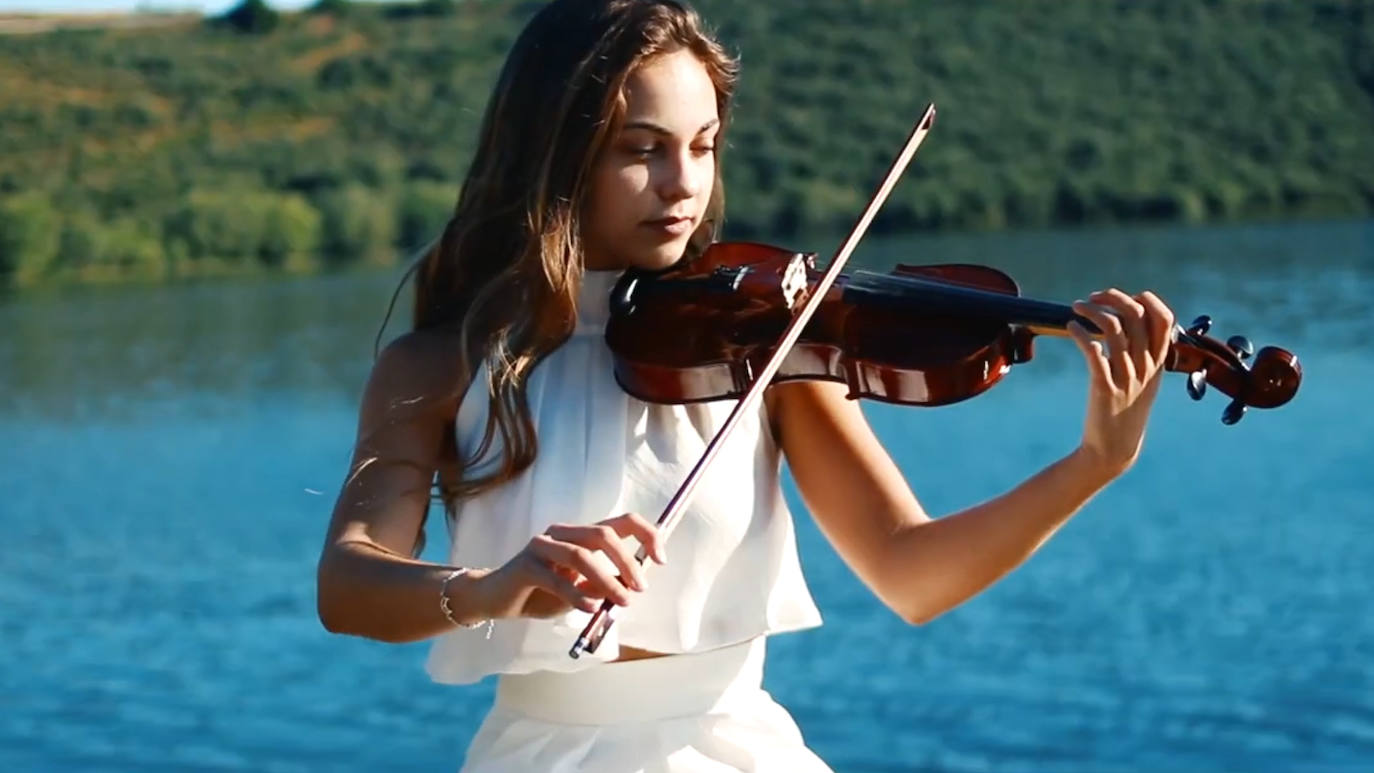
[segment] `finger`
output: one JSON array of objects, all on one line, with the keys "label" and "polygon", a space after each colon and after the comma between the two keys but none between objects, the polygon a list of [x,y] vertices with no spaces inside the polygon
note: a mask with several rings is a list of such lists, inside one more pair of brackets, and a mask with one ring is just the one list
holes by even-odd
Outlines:
[{"label": "finger", "polygon": [[1117,288],[1112,288],[1092,295],[1090,300],[1113,309],[1123,328],[1130,358],[1135,365],[1137,374],[1145,370],[1145,358],[1150,351],[1150,335],[1144,318],[1145,307],[1136,300]]},{"label": "finger", "polygon": [[556,525],[549,527],[546,533],[555,539],[565,542],[570,542],[599,550],[609,558],[619,569],[622,580],[627,586],[640,591],[645,589],[643,571],[629,548],[615,530],[605,523],[588,526],[574,526]]},{"label": "finger", "polygon": [[1136,297],[1145,310],[1145,317],[1150,337],[1150,350],[1153,361],[1156,365],[1161,365],[1167,361],[1169,350],[1173,343],[1176,320],[1173,310],[1153,292],[1145,291]]},{"label": "finger", "polygon": [[1124,386],[1135,375],[1129,356],[1129,346],[1121,320],[1115,315],[1099,305],[1076,300],[1073,307],[1076,312],[1093,323],[1101,332],[1106,345],[1106,359],[1110,367],[1110,383],[1117,387]]},{"label": "finger", "polygon": [[600,600],[591,595],[572,581],[541,560],[535,559],[529,562],[529,577],[532,584],[554,595],[573,607],[588,612],[594,612],[600,607]]},{"label": "finger", "polygon": [[[572,541],[560,540],[547,532],[532,539],[528,548],[538,559],[550,565],[552,570],[581,587],[584,578],[597,596],[611,599],[618,604],[625,605],[629,600],[629,592],[625,583],[601,562],[593,548]],[[549,530],[574,529],[578,527],[553,526]]]},{"label": "finger", "polygon": [[546,533],[537,536],[530,541],[529,550],[546,562],[570,567],[589,580],[603,596],[622,606],[628,604],[630,599],[628,590],[621,580],[603,568],[590,549],[581,545],[557,540]]},{"label": "finger", "polygon": [[639,514],[630,512],[601,522],[615,530],[622,537],[633,536],[646,548],[650,556],[661,565],[666,563],[665,540],[657,527]]},{"label": "finger", "polygon": [[1088,366],[1090,378],[1096,382],[1110,384],[1110,367],[1107,361],[1100,342],[1093,337],[1080,323],[1073,321],[1068,324],[1067,329],[1073,339],[1083,353]]}]

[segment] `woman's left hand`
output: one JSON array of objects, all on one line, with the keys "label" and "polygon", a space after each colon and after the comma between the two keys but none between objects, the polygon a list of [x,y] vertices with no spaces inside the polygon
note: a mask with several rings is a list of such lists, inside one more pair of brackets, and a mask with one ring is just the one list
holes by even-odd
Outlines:
[{"label": "woman's left hand", "polygon": [[1090,382],[1086,421],[1080,451],[1108,480],[1124,473],[1139,455],[1149,414],[1158,391],[1173,336],[1175,319],[1171,309],[1149,290],[1132,297],[1115,288],[1091,294],[1089,302],[1079,301],[1073,305],[1075,312],[1094,323],[1103,332],[1099,340],[1076,322],[1067,327],[1087,360]]}]

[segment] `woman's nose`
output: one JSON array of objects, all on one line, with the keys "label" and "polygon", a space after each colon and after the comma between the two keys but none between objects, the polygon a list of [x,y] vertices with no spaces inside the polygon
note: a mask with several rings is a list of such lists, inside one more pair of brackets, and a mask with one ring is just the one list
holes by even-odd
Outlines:
[{"label": "woman's nose", "polygon": [[670,155],[665,161],[662,169],[659,188],[661,197],[669,201],[685,200],[696,196],[701,190],[703,173],[702,164],[688,151]]}]

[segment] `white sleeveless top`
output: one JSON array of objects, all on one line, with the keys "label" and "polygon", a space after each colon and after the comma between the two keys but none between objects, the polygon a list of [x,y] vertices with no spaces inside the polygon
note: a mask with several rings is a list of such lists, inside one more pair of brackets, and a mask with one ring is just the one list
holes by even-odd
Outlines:
[{"label": "white sleeveless top", "polygon": [[[762,408],[737,426],[712,463],[666,544],[667,565],[645,562],[646,592],[633,593],[630,605],[616,609],[616,621],[596,652],[573,660],[567,653],[591,615],[577,609],[552,620],[498,619],[492,629],[455,629],[436,638],[425,666],[435,682],[472,683],[489,674],[580,670],[618,657],[620,645],[667,653],[702,652],[768,634],[817,626],[821,621],[799,565],[792,519],[779,487],[781,458]],[[581,292],[575,334],[533,370],[526,390],[539,444],[535,463],[512,481],[460,502],[453,528],[449,562],[460,567],[497,567],[508,560],[553,523],[590,524],[632,510],[654,523],[733,406],[733,400],[687,405],[652,405],[626,395],[614,380],[612,357],[602,335],[609,312],[609,292],[621,272],[587,271]],[[482,438],[487,406],[485,372],[475,378],[459,409],[455,433],[460,454],[471,455]],[[499,432],[492,443],[500,450]]]}]

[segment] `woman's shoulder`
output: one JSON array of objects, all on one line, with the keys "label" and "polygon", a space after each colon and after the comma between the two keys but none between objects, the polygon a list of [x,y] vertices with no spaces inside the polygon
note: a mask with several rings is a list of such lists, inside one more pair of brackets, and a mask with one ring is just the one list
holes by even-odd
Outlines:
[{"label": "woman's shoulder", "polygon": [[471,379],[462,362],[460,340],[457,333],[444,328],[408,331],[387,344],[374,362],[363,402],[391,415],[400,410],[428,413],[436,412],[442,417],[451,419],[456,412],[457,406]]}]

